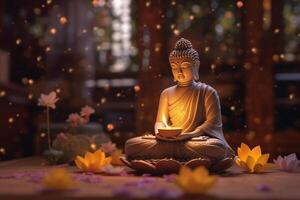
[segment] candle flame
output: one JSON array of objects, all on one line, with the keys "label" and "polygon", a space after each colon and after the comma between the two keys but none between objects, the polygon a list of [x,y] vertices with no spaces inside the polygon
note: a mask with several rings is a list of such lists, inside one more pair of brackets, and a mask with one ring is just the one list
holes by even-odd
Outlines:
[{"label": "candle flame", "polygon": [[164,124],[166,128],[170,128],[170,127],[167,122],[165,115],[162,116],[162,121]]}]

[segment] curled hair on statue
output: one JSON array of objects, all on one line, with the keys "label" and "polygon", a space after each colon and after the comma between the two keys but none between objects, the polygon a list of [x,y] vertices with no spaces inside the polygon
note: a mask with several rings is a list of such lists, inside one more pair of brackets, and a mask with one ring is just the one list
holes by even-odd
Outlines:
[{"label": "curled hair on statue", "polygon": [[176,42],[174,50],[170,53],[169,58],[170,61],[177,58],[183,58],[183,57],[191,59],[194,63],[198,61],[199,61],[199,56],[198,52],[194,49],[193,48],[191,43],[189,40],[182,38]]}]

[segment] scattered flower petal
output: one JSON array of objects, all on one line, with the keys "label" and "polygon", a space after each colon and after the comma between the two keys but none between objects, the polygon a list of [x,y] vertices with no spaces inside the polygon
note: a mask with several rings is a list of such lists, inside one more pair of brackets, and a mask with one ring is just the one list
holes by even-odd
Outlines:
[{"label": "scattered flower petal", "polygon": [[35,172],[37,173],[32,173],[28,174],[29,180],[31,182],[33,182],[38,183],[42,181],[45,176],[45,172]]},{"label": "scattered flower petal", "polygon": [[145,185],[154,184],[157,182],[157,178],[151,177],[145,177],[143,178],[137,182],[137,187],[141,188],[147,186]]},{"label": "scattered flower petal", "polygon": [[177,174],[170,174],[166,175],[163,175],[163,179],[168,182],[175,182],[177,176],[175,175]]},{"label": "scattered flower petal", "polygon": [[164,188],[157,188],[153,189],[150,189],[145,191],[146,195],[145,196],[149,198],[149,197],[153,197],[170,198],[175,198],[179,197],[183,195],[183,192],[179,191],[176,191]]},{"label": "scattered flower petal", "polygon": [[95,184],[103,182],[102,176],[101,178],[99,175],[90,174],[86,173],[84,174],[80,174],[75,176],[74,178],[78,181],[87,183],[91,183]]},{"label": "scattered flower petal", "polygon": [[120,187],[119,187],[113,190],[112,193],[113,196],[116,197],[129,198],[133,196],[132,192],[130,190],[129,191],[127,187],[122,186]]},{"label": "scattered flower petal", "polygon": [[271,192],[272,190],[272,189],[269,185],[261,184],[262,185],[257,185],[256,188],[257,191],[264,192]]}]

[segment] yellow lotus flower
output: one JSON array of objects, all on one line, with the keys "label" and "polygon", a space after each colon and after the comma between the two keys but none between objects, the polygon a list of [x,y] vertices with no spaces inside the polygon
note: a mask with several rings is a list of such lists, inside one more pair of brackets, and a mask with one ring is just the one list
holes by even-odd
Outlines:
[{"label": "yellow lotus flower", "polygon": [[206,168],[202,166],[198,167],[194,170],[193,171],[189,168],[184,166],[180,169],[179,174],[176,178],[176,182],[186,193],[193,194],[202,194],[206,192],[215,184],[217,180],[217,176],[211,176]]},{"label": "yellow lotus flower", "polygon": [[84,157],[84,158],[80,156],[76,156],[75,163],[77,167],[81,170],[85,172],[90,172],[97,173],[101,172],[102,167],[111,163],[111,157],[106,157],[104,152],[103,151],[99,149],[95,153],[87,152]]},{"label": "yellow lotus flower", "polygon": [[45,176],[42,182],[48,188],[52,190],[64,190],[71,189],[75,184],[75,183],[70,173],[64,169],[55,169]]},{"label": "yellow lotus flower", "polygon": [[251,150],[248,145],[247,145],[243,143],[242,142],[241,147],[238,148],[238,157],[236,160],[237,165],[245,169],[249,172],[251,173],[255,173],[263,171],[267,166],[267,162],[269,158],[269,154],[261,154],[261,150],[260,146],[257,146],[255,147]]},{"label": "yellow lotus flower", "polygon": [[120,149],[116,150],[111,154],[112,161],[111,159],[111,164],[117,166],[123,166],[124,164],[120,159],[120,158],[123,154],[122,155],[122,150],[118,150]]}]

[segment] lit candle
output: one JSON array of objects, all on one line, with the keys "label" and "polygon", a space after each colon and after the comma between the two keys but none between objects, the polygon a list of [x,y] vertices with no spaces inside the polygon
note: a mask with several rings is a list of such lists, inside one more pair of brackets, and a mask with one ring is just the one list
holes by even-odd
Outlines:
[{"label": "lit candle", "polygon": [[182,132],[182,128],[178,127],[172,127],[168,125],[167,121],[165,116],[163,114],[162,121],[165,126],[166,127],[159,128],[158,131],[161,136],[166,137],[174,137],[178,136]]}]

